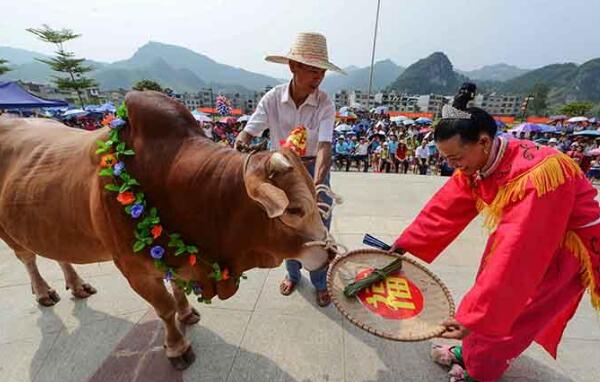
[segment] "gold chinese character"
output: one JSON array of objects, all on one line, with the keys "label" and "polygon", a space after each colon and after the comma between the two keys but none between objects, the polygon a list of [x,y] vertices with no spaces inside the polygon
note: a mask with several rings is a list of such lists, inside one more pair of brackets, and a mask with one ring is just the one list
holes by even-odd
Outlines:
[{"label": "gold chinese character", "polygon": [[[366,298],[366,302],[376,308],[378,307],[378,303],[382,303],[384,304],[393,310],[404,309],[414,310],[416,309],[415,305],[411,302],[412,298],[407,279],[396,277],[388,277],[386,280],[372,285],[371,288],[373,296]],[[403,301],[399,299],[408,300],[410,301]]]}]

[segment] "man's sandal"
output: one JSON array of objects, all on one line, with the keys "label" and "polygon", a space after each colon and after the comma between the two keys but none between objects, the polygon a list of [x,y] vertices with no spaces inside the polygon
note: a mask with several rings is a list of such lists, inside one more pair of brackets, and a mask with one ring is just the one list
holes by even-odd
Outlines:
[{"label": "man's sandal", "polygon": [[286,276],[282,282],[280,284],[280,293],[285,296],[289,296],[295,289],[296,285],[297,284],[292,281]]}]

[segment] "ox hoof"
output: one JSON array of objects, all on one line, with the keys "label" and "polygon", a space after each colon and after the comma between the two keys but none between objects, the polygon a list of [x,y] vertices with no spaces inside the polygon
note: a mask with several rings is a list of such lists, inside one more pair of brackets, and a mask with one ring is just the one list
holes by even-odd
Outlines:
[{"label": "ox hoof", "polygon": [[194,363],[196,357],[193,350],[191,344],[186,351],[181,355],[177,357],[168,357],[169,361],[174,369],[179,370],[183,370],[187,369],[190,365]]},{"label": "ox hoof", "polygon": [[[72,294],[74,297],[82,299],[90,296],[97,293],[97,291],[94,287],[87,283],[83,283],[80,288],[72,290]],[[69,289],[68,286],[67,289]]]},{"label": "ox hoof", "polygon": [[178,317],[179,321],[184,324],[187,325],[193,325],[199,322],[201,317],[199,312],[194,308],[192,308],[190,312],[185,315]]},{"label": "ox hoof", "polygon": [[37,302],[41,305],[47,307],[55,305],[56,303],[60,301],[60,297],[57,292],[51,289],[50,289],[47,296],[41,296],[36,298]]}]

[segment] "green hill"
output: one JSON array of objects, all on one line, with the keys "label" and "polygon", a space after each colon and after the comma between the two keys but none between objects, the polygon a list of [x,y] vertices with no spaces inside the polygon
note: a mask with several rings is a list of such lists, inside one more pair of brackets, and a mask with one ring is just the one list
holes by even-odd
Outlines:
[{"label": "green hill", "polygon": [[[331,94],[341,90],[367,90],[369,81],[370,71],[370,67],[358,68],[354,66],[344,69],[348,75],[337,74],[333,73],[326,76],[321,86],[323,90]],[[383,60],[374,64],[373,81],[373,89],[377,90],[385,88],[390,84],[404,71],[403,67],[397,65],[390,60]]]},{"label": "green hill", "polygon": [[[102,90],[107,90],[123,88],[128,89],[136,82],[142,79],[150,79],[158,81],[163,87],[168,87],[181,92],[191,92],[196,91],[203,87],[212,86],[217,91],[225,91],[229,90],[238,91],[262,90],[267,86],[274,86],[282,81],[275,78],[219,63],[203,55],[182,47],[154,42],[149,42],[138,49],[131,58],[110,64],[86,60],[86,64],[92,65],[95,69],[90,76],[98,81]],[[47,56],[34,52],[14,48],[0,47],[0,57],[7,59],[12,70],[0,77],[0,81],[13,80],[19,80],[43,83],[50,83],[54,72],[45,64],[35,61],[37,57],[47,58]]]},{"label": "green hill", "polygon": [[420,60],[406,69],[390,86],[390,88],[401,92],[412,94],[427,94],[434,93],[446,95],[453,95],[459,87],[462,79],[453,69],[452,63],[444,53],[436,52],[428,57]]},{"label": "green hill", "polygon": [[486,81],[501,82],[509,80],[529,72],[529,70],[502,63],[503,64],[487,65],[475,70],[467,71],[463,71],[457,70],[457,72],[475,81]]}]

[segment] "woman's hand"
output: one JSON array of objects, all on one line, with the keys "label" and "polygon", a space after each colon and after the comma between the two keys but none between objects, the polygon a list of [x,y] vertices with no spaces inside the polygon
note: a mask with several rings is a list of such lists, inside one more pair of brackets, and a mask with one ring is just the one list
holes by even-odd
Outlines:
[{"label": "woman's hand", "polygon": [[439,336],[442,338],[451,339],[455,339],[460,340],[467,336],[471,331],[465,327],[457,321],[452,318],[443,322],[442,324],[445,328],[445,331]]},{"label": "woman's hand", "polygon": [[388,253],[394,254],[398,254],[402,255],[407,252],[405,251],[407,250],[401,249],[403,248],[397,247],[394,243],[391,248],[388,251]]}]

